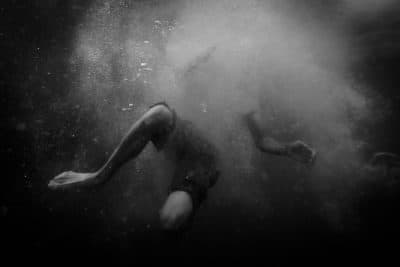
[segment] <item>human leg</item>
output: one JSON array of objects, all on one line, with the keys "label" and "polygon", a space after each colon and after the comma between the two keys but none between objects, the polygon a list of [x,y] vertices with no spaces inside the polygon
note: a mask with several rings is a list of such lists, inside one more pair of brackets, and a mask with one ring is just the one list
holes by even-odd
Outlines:
[{"label": "human leg", "polygon": [[58,189],[76,186],[89,186],[106,182],[121,166],[129,160],[136,157],[144,148],[148,142],[152,140],[157,136],[168,134],[165,129],[172,127],[174,120],[174,114],[166,105],[156,105],[152,107],[137,121],[133,125],[104,165],[96,171],[92,173],[82,173],[70,171],[64,172],[58,175],[49,182],[49,187],[53,189]]}]

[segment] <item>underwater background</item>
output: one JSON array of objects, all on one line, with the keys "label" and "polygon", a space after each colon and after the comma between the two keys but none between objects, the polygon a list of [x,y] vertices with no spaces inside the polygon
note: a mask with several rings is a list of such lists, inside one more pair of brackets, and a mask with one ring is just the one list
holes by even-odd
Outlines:
[{"label": "underwater background", "polygon": [[[81,257],[83,261],[133,265],[137,256],[154,255],[175,256],[192,259],[219,256],[227,259],[249,255],[268,261],[280,262],[316,259],[316,255],[349,255],[366,260],[380,249],[391,255],[392,242],[399,238],[400,185],[396,178],[377,173],[372,175],[361,172],[362,165],[377,151],[400,153],[399,130],[399,111],[400,4],[394,0],[263,1],[259,0],[184,1],[128,0],[83,1],[41,0],[30,1],[6,0],[0,3],[1,21],[0,31],[1,49],[0,58],[2,165],[0,208],[3,255],[17,261],[51,263],[53,257],[65,263]],[[123,166],[111,181],[101,188],[88,191],[49,191],[47,182],[64,170],[94,171],[104,162],[132,124],[154,103],[165,100],[182,117],[193,121],[217,147],[221,155],[221,176],[196,216],[192,227],[178,246],[165,239],[158,221],[158,212],[167,195],[170,178],[166,159],[150,143],[138,158]],[[304,140],[318,150],[316,164],[310,169],[289,159],[271,156],[257,151],[241,119],[243,114],[252,110],[260,112],[265,132],[282,141]],[[209,58],[202,61],[201,55],[215,47]]]}]

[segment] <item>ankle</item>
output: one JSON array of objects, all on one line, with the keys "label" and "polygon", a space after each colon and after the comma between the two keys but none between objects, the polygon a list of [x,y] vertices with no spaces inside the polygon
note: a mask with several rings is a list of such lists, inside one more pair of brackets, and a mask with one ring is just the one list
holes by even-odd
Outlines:
[{"label": "ankle", "polygon": [[93,180],[94,184],[102,184],[107,178],[109,176],[110,170],[109,168],[104,168],[104,167],[93,173]]}]

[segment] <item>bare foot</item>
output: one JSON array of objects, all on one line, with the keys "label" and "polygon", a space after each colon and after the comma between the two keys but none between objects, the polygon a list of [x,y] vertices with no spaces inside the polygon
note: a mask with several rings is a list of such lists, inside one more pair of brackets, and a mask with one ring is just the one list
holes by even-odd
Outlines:
[{"label": "bare foot", "polygon": [[306,164],[312,164],[315,162],[316,156],[316,150],[312,148],[305,143],[301,141],[296,141],[288,145],[288,156],[295,160]]},{"label": "bare foot", "polygon": [[62,189],[74,187],[81,187],[81,186],[94,184],[97,179],[97,173],[80,173],[71,171],[67,171],[62,173],[58,175],[49,182],[48,186],[52,189]]}]

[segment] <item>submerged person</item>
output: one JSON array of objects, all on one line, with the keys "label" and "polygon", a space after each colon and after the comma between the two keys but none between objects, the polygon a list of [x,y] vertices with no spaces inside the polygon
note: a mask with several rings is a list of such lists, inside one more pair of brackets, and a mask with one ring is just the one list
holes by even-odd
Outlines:
[{"label": "submerged person", "polygon": [[103,184],[110,179],[113,175],[124,163],[138,156],[148,143],[152,142],[156,149],[165,153],[167,157],[173,159],[176,165],[168,196],[160,212],[161,226],[166,230],[181,230],[189,226],[195,212],[206,198],[207,190],[215,184],[219,175],[217,167],[217,150],[200,132],[191,122],[179,118],[173,109],[163,102],[152,105],[145,114],[135,122],[129,131],[104,165],[94,173],[85,173],[69,171],[61,173],[49,182],[49,188],[54,189],[60,189],[74,187],[88,187]]},{"label": "submerged person", "polygon": [[281,142],[271,137],[264,134],[255,117],[256,113],[252,111],[246,114],[245,114],[243,118],[245,123],[251,134],[253,140],[257,148],[261,151],[269,154],[288,157],[305,164],[314,164],[316,157],[316,150],[312,148],[304,142],[299,140],[288,143]]}]

